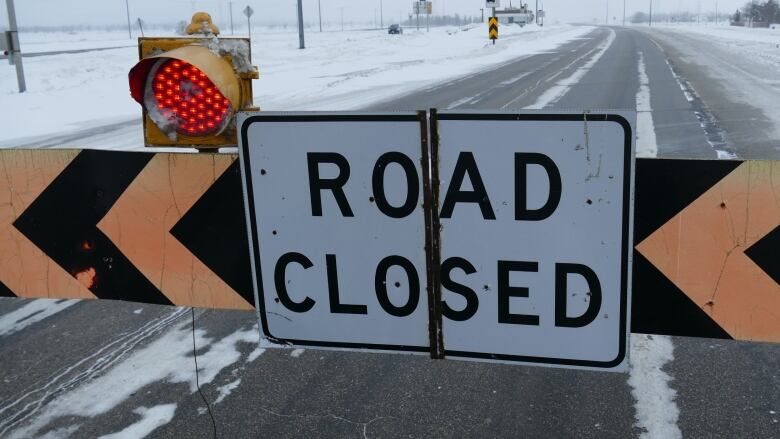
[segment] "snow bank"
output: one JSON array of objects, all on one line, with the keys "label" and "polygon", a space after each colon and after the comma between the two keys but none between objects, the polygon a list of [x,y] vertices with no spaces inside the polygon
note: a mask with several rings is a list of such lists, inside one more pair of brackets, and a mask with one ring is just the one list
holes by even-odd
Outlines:
[{"label": "snow bank", "polygon": [[[260,79],[254,82],[255,104],[266,110],[349,110],[421,88],[429,87],[445,80],[477,72],[522,56],[553,50],[561,44],[590,32],[590,27],[555,26],[537,27],[501,26],[501,37],[495,46],[491,45],[483,26],[431,28],[430,32],[408,30],[402,35],[389,35],[383,30],[338,32],[307,32],[305,50],[298,50],[297,33],[290,31],[268,31],[253,34],[252,62],[260,68]],[[0,63],[0,118],[3,122],[0,146],[9,147],[89,128],[112,124],[129,125],[119,136],[132,136],[132,144],[140,139],[140,106],[130,98],[127,73],[138,59],[135,46],[116,49],[25,58],[24,63],[28,92],[18,94],[14,68]],[[43,51],[114,47],[129,42],[122,32],[89,32],[81,34],[21,34],[23,51]],[[129,143],[127,139],[111,137],[109,147]],[[75,143],[66,146],[84,147]]]},{"label": "snow bank", "polygon": [[757,28],[750,28],[731,26],[721,26],[667,25],[657,26],[658,30],[689,33],[707,37],[710,42],[728,46],[732,50],[742,55],[748,55],[752,61],[761,62],[776,69],[780,68],[780,30]]}]

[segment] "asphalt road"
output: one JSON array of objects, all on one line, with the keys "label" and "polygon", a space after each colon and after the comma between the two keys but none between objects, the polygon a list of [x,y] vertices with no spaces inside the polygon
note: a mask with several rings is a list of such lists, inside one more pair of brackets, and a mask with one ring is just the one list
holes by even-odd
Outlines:
[{"label": "asphalt road", "polygon": [[[672,337],[674,359],[663,365],[676,401],[657,405],[650,420],[638,420],[632,387],[653,395],[666,381],[639,388],[628,384],[629,375],[455,361],[433,361],[423,356],[270,348],[258,356],[253,340],[256,315],[244,312],[197,310],[195,320],[202,390],[211,407],[220,437],[638,437],[647,423],[672,418],[667,413],[680,411],[675,423],[684,437],[780,437],[780,345]],[[82,301],[12,334],[1,335],[0,437],[71,433],[75,437],[96,437],[157,420],[161,425],[149,437],[212,437],[212,421],[194,384],[190,312],[186,309],[124,303]],[[703,124],[699,110],[706,111],[706,102],[689,101],[666,61],[679,64],[679,54],[638,31],[600,28],[582,39],[569,42],[555,51],[522,58],[490,71],[457,80],[371,107],[375,110],[431,108],[520,109],[533,104],[584,66],[613,31],[615,40],[598,61],[558,99],[549,103],[555,109],[636,108],[640,52],[648,74],[659,157],[716,157],[713,139],[728,134],[728,126]],[[20,299],[0,299],[0,318],[30,303]],[[711,78],[704,73],[686,77],[696,89]],[[169,410],[176,405],[171,417],[149,415]],[[759,152],[742,149],[744,156]]]}]

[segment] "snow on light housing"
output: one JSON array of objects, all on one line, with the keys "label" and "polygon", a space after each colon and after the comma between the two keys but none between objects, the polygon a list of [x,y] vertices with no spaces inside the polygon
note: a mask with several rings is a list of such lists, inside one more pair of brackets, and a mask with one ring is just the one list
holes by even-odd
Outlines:
[{"label": "snow on light housing", "polygon": [[144,92],[144,104],[150,117],[160,129],[167,133],[173,130],[180,134],[196,137],[218,134],[226,127],[233,113],[232,105],[205,73],[192,64],[176,59],[160,58],[149,73]]},{"label": "snow on light housing", "polygon": [[[233,127],[232,121],[236,110],[243,108],[240,80],[229,61],[202,45],[191,44],[143,58],[128,72],[131,96],[144,107],[148,122],[174,145],[213,143],[215,139],[222,139]],[[209,96],[208,88],[213,92]],[[186,117],[183,109],[187,110]]]}]

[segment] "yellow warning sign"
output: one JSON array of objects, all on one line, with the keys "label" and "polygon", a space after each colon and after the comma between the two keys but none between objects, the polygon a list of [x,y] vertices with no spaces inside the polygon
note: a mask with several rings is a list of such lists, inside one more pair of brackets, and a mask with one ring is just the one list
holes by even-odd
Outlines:
[{"label": "yellow warning sign", "polygon": [[488,20],[489,28],[489,39],[494,40],[498,39],[498,21],[497,17],[489,17],[489,22]]}]

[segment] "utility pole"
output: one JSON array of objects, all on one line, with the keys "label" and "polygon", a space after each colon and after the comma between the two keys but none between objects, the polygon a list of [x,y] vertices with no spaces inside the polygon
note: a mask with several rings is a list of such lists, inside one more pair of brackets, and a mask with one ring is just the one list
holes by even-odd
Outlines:
[{"label": "utility pole", "polygon": [[303,20],[302,0],[298,0],[297,4],[298,14],[298,22],[299,44],[299,49],[304,49],[305,47],[304,37]]},{"label": "utility pole", "polygon": [[130,16],[129,11],[129,0],[125,0],[126,6],[126,13],[127,21],[128,33],[129,39],[132,39],[131,28]]},{"label": "utility pole", "polygon": [[343,33],[344,29],[344,26],[343,11],[344,8],[342,7],[340,8],[341,22],[341,30]]},{"label": "utility pole", "polygon": [[715,5],[715,21],[716,27],[719,23],[718,10],[718,3],[716,0]]},{"label": "utility pole", "polygon": [[605,20],[605,24],[608,25],[609,25],[609,0],[606,0],[606,5]]},{"label": "utility pole", "polygon": [[252,14],[251,9],[248,5],[244,12],[247,18],[248,36],[251,41],[251,25],[250,18]]},{"label": "utility pole", "polygon": [[649,18],[649,26],[652,26],[652,10],[653,2],[654,1],[650,0]]},{"label": "utility pole", "polygon": [[321,0],[318,0],[318,11],[319,27],[319,31],[322,32],[322,26],[321,7]]},{"label": "utility pole", "polygon": [[384,29],[383,18],[383,2],[384,1],[380,0],[380,28]]},{"label": "utility pole", "polygon": [[231,35],[234,35],[233,15],[232,12],[232,3],[234,2],[229,2],[229,11],[230,21]]},{"label": "utility pole", "polygon": [[535,17],[535,23],[538,27],[539,21],[538,13],[539,9],[538,4],[538,0],[536,0],[535,7],[534,15]]},{"label": "utility pole", "polygon": [[7,10],[9,23],[10,41],[10,47],[8,47],[9,55],[8,53],[9,58],[15,66],[16,70],[19,92],[22,93],[26,91],[26,85],[23,68],[22,59],[18,35],[18,31],[13,0],[6,0]]},{"label": "utility pole", "polygon": [[626,12],[626,0],[623,0],[623,11],[622,24],[625,28]]}]

